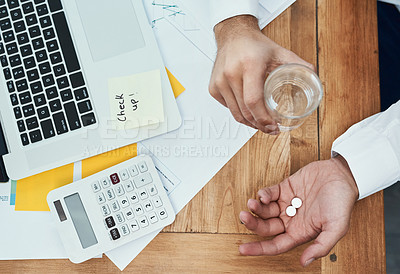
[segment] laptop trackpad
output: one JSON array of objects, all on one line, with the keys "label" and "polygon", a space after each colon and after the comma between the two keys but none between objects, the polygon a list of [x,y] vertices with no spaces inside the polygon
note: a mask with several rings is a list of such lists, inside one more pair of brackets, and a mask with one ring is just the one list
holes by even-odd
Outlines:
[{"label": "laptop trackpad", "polygon": [[144,47],[145,43],[136,15],[134,8],[130,0],[120,0],[116,1],[104,0],[76,0],[76,2],[92,56],[94,62],[106,59]]}]

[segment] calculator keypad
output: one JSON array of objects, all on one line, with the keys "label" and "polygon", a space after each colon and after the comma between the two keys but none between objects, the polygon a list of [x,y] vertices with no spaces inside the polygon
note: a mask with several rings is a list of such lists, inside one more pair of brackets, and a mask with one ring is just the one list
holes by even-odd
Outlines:
[{"label": "calculator keypad", "polygon": [[142,161],[137,165],[133,165],[127,169],[123,169],[119,171],[92,183],[91,188],[102,213],[104,217],[104,223],[111,239],[116,240],[136,232],[160,221],[167,218],[167,213],[163,205],[161,198],[158,194],[158,190],[148,169],[146,162]]}]

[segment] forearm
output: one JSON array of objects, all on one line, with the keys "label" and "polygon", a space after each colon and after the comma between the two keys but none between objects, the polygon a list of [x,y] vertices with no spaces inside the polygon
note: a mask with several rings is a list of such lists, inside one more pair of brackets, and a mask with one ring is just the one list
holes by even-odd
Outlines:
[{"label": "forearm", "polygon": [[226,43],[238,38],[242,37],[244,31],[249,34],[255,31],[258,32],[260,31],[258,24],[258,22],[256,18],[250,15],[240,15],[233,17],[229,18],[217,24],[214,29],[215,36],[218,48],[222,47]]}]

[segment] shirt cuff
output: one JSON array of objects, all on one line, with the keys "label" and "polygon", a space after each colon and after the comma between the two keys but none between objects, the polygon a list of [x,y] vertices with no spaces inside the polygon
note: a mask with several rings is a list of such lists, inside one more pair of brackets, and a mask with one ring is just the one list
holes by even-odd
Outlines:
[{"label": "shirt cuff", "polygon": [[212,9],[211,11],[212,15],[211,18],[213,27],[224,20],[235,16],[242,15],[251,15],[257,18],[258,12],[258,0],[213,0],[211,4]]},{"label": "shirt cuff", "polygon": [[332,156],[339,154],[347,161],[356,183],[359,191],[359,199],[366,197],[387,187],[396,182],[399,177],[400,164],[390,142],[385,135],[374,130],[368,127],[364,127],[355,131],[349,130],[351,134],[345,133],[336,140],[332,146]]}]

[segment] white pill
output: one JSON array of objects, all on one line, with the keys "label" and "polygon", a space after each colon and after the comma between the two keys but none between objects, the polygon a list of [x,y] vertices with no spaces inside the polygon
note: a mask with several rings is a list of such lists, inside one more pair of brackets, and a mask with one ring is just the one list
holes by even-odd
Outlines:
[{"label": "white pill", "polygon": [[288,206],[286,209],[286,212],[287,216],[292,217],[296,215],[296,208],[292,206]]},{"label": "white pill", "polygon": [[300,198],[296,197],[292,199],[291,204],[292,206],[296,208],[296,209],[301,207],[302,205],[302,200]]}]

